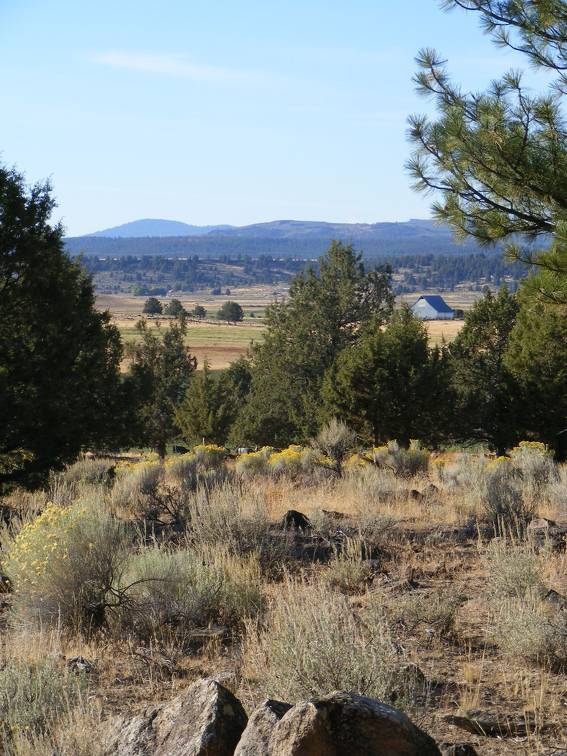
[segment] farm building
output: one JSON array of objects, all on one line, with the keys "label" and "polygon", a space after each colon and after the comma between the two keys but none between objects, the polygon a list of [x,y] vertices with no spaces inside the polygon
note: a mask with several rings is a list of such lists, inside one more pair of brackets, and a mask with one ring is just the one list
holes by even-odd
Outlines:
[{"label": "farm building", "polygon": [[450,308],[441,296],[437,295],[422,295],[411,307],[412,312],[416,318],[423,320],[452,320],[455,315],[454,311]]}]

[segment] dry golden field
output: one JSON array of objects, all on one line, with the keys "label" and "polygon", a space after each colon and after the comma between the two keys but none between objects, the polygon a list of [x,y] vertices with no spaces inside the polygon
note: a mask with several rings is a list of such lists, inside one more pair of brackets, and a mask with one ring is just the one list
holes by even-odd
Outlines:
[{"label": "dry golden field", "polygon": [[[231,295],[213,296],[207,291],[193,293],[189,296],[179,296],[180,300],[187,310],[192,310],[198,303],[207,309],[207,317],[203,322],[189,321],[186,341],[201,367],[206,357],[213,370],[223,369],[248,351],[251,343],[261,341],[264,328],[262,317],[265,309],[274,299],[286,297],[287,287],[262,285],[231,289]],[[110,310],[126,344],[136,338],[135,324],[141,317],[146,296],[139,297],[128,295],[99,295],[97,299],[97,307],[102,310]],[[439,344],[444,340],[449,343],[457,334],[463,325],[463,320],[449,321],[431,321],[426,324],[432,344]],[[244,322],[236,324],[227,324],[214,319],[217,311],[226,299],[237,301],[245,311]],[[479,292],[457,292],[442,295],[451,307],[469,310],[479,297]],[[397,298],[397,304],[414,302],[420,294],[410,294]],[[167,326],[169,319],[165,317],[149,318],[153,326]]]}]

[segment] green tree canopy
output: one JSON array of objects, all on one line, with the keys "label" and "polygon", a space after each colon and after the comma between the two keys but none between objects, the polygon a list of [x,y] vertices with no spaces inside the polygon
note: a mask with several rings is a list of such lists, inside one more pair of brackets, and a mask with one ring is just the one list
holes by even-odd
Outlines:
[{"label": "green tree canopy", "polygon": [[366,272],[361,255],[354,252],[352,245],[347,246],[334,241],[325,256],[321,258],[318,274],[313,268],[301,273],[292,282],[288,298],[272,305],[266,311],[267,329],[262,343],[254,347],[252,358],[252,381],[248,399],[238,416],[233,434],[240,443],[263,443],[282,446],[293,440],[306,441],[316,433],[321,419],[321,388],[324,376],[342,350],[356,341],[365,325],[374,319],[378,323],[386,322],[391,313],[394,299],[391,289],[391,275],[388,267]]},{"label": "green tree canopy", "polygon": [[465,316],[464,326],[449,347],[457,402],[454,427],[454,433],[461,441],[474,440],[487,442],[490,447],[502,454],[519,440],[518,413],[519,398],[517,384],[506,363],[506,353],[519,308],[517,297],[511,294],[503,287],[495,296],[488,289],[485,294]]},{"label": "green tree canopy", "polygon": [[199,443],[203,440],[225,446],[239,407],[248,392],[251,378],[250,368],[246,358],[241,358],[233,363],[219,375],[212,374],[208,362],[205,360],[202,370],[193,374],[184,399],[176,411],[176,419],[183,439],[189,444]]},{"label": "green tree canopy", "polygon": [[554,449],[558,458],[563,459],[567,456],[567,313],[565,308],[554,306],[533,300],[525,291],[520,291],[520,310],[510,336],[505,358],[505,365],[515,380],[519,397],[518,420],[523,437],[544,441]]},{"label": "green tree canopy", "polygon": [[411,439],[434,441],[442,437],[446,424],[443,419],[451,414],[452,407],[448,366],[443,353],[437,348],[429,349],[427,329],[423,323],[414,318],[409,308],[405,307],[395,312],[385,329],[372,321],[358,342],[342,351],[335,364],[327,373],[323,388],[323,394],[329,414],[343,417],[366,441],[376,444],[396,439],[401,445],[408,446]]},{"label": "green tree canopy", "polygon": [[0,456],[4,461],[0,467],[0,482],[15,481],[31,485],[41,484],[50,467],[57,468],[74,459],[82,447],[115,445],[119,431],[118,408],[123,400],[119,366],[122,355],[122,347],[118,331],[110,322],[110,314],[97,312],[91,280],[79,263],[70,259],[64,251],[62,226],[48,223],[55,203],[48,182],[27,188],[23,177],[15,171],[0,166]]},{"label": "green tree canopy", "polygon": [[143,310],[143,314],[162,314],[163,310],[162,304],[157,298],[152,296],[147,299],[144,304]]},{"label": "green tree canopy", "polygon": [[192,313],[196,318],[201,319],[205,318],[207,314],[207,312],[206,308],[201,305],[196,305],[193,310]]},{"label": "green tree canopy", "polygon": [[229,300],[222,305],[218,312],[218,317],[219,319],[234,323],[242,321],[244,314],[242,307],[238,303]]},{"label": "green tree canopy", "polygon": [[157,451],[161,457],[165,456],[167,443],[177,435],[179,430],[176,420],[176,408],[184,398],[197,362],[184,343],[186,328],[184,322],[178,323],[172,322],[170,326],[162,331],[158,329],[150,330],[145,320],[141,320],[136,327],[140,338],[130,346],[131,365],[128,377],[132,391],[132,399],[136,407],[136,422],[134,432],[134,441],[140,445],[146,445]]},{"label": "green tree canopy", "polygon": [[163,314],[174,317],[179,317],[186,313],[186,312],[180,300],[173,297],[163,310]]},{"label": "green tree canopy", "polygon": [[[521,73],[511,71],[482,93],[467,93],[451,82],[444,59],[433,50],[423,49],[417,59],[420,69],[416,77],[418,91],[433,100],[437,107],[437,121],[422,115],[410,117],[410,137],[416,148],[408,164],[418,189],[438,192],[441,198],[433,205],[434,216],[451,224],[461,236],[473,236],[485,243],[501,240],[512,242],[508,250],[513,256],[539,265],[545,273],[538,279],[537,295],[552,301],[567,302],[567,136],[562,99],[567,89],[567,11],[563,0],[532,2],[524,0],[445,0],[445,8],[458,7],[478,12],[486,31],[495,37],[497,44],[511,47],[524,53],[530,63],[558,75],[545,93],[533,95],[523,86]],[[517,248],[518,235],[535,242],[535,248]],[[542,255],[536,249],[549,247],[551,237],[554,244]]]}]

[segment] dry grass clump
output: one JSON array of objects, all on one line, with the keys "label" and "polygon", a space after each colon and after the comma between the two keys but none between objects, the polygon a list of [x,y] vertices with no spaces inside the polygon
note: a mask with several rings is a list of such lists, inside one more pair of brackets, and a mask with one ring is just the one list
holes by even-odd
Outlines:
[{"label": "dry grass clump", "polygon": [[259,691],[263,695],[286,701],[296,701],[327,693],[332,690],[350,690],[383,700],[395,690],[398,663],[389,627],[384,616],[376,611],[365,618],[356,615],[345,596],[329,589],[325,583],[319,582],[309,585],[304,582],[286,579],[272,597],[265,624],[248,623],[245,644],[245,663],[257,681]]},{"label": "dry grass clump", "polygon": [[264,597],[258,560],[252,555],[242,559],[218,549],[209,549],[198,553],[185,549],[174,550],[158,546],[145,549],[130,558],[124,581],[132,587],[128,594],[128,601],[121,607],[115,632],[134,637],[144,642],[173,643],[186,651],[200,646],[207,637],[206,629],[215,626],[234,633],[241,628],[245,619],[257,616],[263,608]]},{"label": "dry grass clump", "polygon": [[321,575],[321,579],[332,588],[346,594],[354,594],[363,592],[372,580],[373,574],[373,568],[368,559],[368,548],[364,541],[358,538],[347,538],[340,549],[335,554]]}]

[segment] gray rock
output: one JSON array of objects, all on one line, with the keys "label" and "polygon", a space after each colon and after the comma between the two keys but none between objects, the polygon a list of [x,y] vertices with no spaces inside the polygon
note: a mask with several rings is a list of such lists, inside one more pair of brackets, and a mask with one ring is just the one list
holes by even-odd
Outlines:
[{"label": "gray rock", "polygon": [[109,734],[106,745],[106,753],[124,756],[190,756],[232,756],[248,720],[242,706],[232,693],[214,680],[204,678],[190,686],[185,692],[163,705],[131,718],[124,717],[116,718],[109,726]]},{"label": "gray rock", "polygon": [[428,735],[417,727],[400,711],[373,699],[344,692],[335,692],[326,697],[298,704],[289,710],[276,725],[269,740],[269,746],[265,756],[440,756],[440,752],[435,743]]},{"label": "gray rock", "polygon": [[275,727],[288,710],[292,708],[290,704],[268,699],[252,714],[235,752],[234,756],[256,756],[269,753],[269,742]]}]

